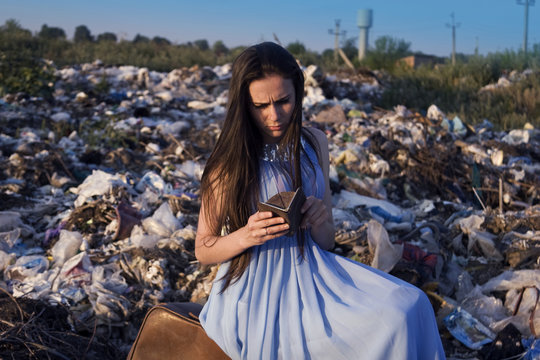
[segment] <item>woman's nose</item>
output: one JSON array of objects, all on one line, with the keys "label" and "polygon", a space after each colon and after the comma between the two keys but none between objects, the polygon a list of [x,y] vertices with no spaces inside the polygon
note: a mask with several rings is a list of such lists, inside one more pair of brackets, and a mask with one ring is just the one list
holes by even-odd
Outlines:
[{"label": "woman's nose", "polygon": [[268,119],[273,121],[277,121],[279,118],[279,113],[278,108],[276,104],[270,104],[268,107]]}]

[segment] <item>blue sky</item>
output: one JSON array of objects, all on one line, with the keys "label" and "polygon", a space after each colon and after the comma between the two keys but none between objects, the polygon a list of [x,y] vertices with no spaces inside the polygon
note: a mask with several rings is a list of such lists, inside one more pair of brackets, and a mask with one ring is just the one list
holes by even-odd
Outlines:
[{"label": "blue sky", "polygon": [[[320,51],[333,47],[334,37],[327,31],[334,28],[336,19],[341,20],[341,30],[345,30],[347,37],[358,37],[357,14],[359,9],[373,9],[373,25],[369,32],[369,44],[373,45],[374,39],[386,35],[410,42],[412,50],[442,56],[450,56],[452,47],[451,27],[446,26],[452,23],[451,13],[455,14],[457,52],[473,54],[477,45],[481,54],[499,51],[521,49],[523,43],[525,7],[514,0],[454,0],[450,1],[432,0],[366,0],[362,1],[338,0],[270,0],[265,1],[249,0],[189,0],[118,1],[112,0],[0,0],[0,24],[4,23],[7,19],[14,18],[25,28],[36,31],[44,24],[63,28],[71,39],[76,26],[83,24],[95,35],[108,31],[116,34],[120,38],[131,40],[138,33],[149,37],[162,36],[176,43],[182,43],[206,38],[210,44],[220,39],[229,47],[253,44],[263,40],[273,40],[274,32],[284,45],[298,40],[311,50]],[[528,44],[540,43],[540,1],[529,8]]]}]

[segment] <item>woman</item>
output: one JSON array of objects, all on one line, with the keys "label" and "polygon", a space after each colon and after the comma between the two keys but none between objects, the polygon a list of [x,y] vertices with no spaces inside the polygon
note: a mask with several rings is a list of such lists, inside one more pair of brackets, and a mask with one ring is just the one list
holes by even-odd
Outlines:
[{"label": "woman", "polygon": [[[196,240],[196,255],[201,264],[221,264],[209,298],[200,315],[201,322],[207,333],[232,359],[443,359],[444,355],[431,306],[426,296],[412,285],[372,268],[326,251],[334,246],[334,227],[331,212],[331,196],[328,177],[329,159],[327,139],[321,130],[302,128],[303,73],[294,59],[283,47],[266,42],[248,48],[234,61],[226,117],[220,137],[207,163],[201,184],[202,202]],[[307,198],[301,209],[302,215],[301,230],[290,236],[285,221],[269,212],[256,212],[257,204],[282,191],[293,191],[301,186]]]}]

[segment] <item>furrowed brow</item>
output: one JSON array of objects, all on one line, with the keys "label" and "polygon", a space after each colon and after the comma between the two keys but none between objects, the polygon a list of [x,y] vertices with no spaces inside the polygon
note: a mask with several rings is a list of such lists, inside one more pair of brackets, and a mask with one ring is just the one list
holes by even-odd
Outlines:
[{"label": "furrowed brow", "polygon": [[[286,101],[290,98],[290,94],[286,94],[286,95],[280,97],[274,101],[273,102],[276,103]],[[255,101],[252,100],[253,105],[258,106],[263,106],[268,105],[272,102],[259,102]]]}]

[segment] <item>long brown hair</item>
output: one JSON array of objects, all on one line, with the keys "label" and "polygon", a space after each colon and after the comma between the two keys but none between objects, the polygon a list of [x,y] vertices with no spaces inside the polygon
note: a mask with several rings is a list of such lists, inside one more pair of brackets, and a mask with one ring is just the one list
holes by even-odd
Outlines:
[{"label": "long brown hair", "polygon": [[[302,185],[300,166],[300,160],[302,124],[302,103],[304,92],[304,77],[302,71],[293,56],[281,46],[269,41],[246,48],[233,62],[226,117],[217,143],[206,164],[201,183],[201,189],[203,206],[207,210],[204,214],[213,234],[220,234],[223,228],[229,233],[245,226],[257,203],[259,194],[259,160],[264,144],[263,137],[251,116],[249,110],[251,102],[249,86],[252,81],[261,79],[269,75],[277,75],[292,81],[295,92],[295,103],[290,123],[279,144],[289,155],[289,175],[295,188]],[[222,292],[242,275],[250,261],[250,251],[245,251],[232,259],[227,272],[224,276],[225,281]],[[303,231],[296,237],[302,252],[304,240]],[[304,131],[310,145],[316,146],[316,142],[308,131]],[[219,211],[207,211],[216,207]],[[208,247],[214,244],[203,244]]]}]

